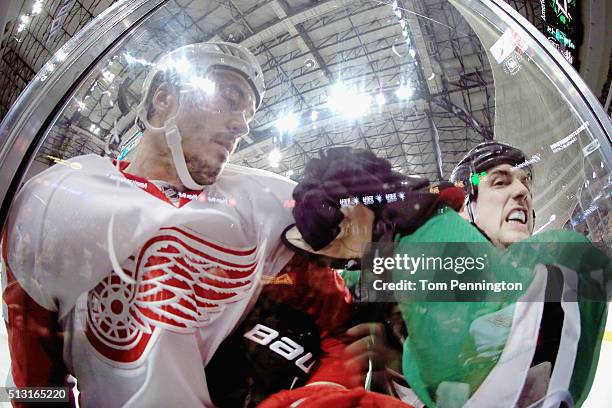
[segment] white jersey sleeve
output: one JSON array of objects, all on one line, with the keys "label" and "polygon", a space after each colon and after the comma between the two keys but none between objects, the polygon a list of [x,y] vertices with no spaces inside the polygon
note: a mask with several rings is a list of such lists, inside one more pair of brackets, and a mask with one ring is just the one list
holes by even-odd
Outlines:
[{"label": "white jersey sleeve", "polygon": [[[112,269],[109,253],[109,237],[112,241],[119,264],[128,257],[156,227],[150,218],[155,218],[154,214],[143,210],[147,204],[146,200],[130,200],[138,190],[136,186],[113,179],[113,167],[110,161],[91,155],[76,158],[68,162],[79,162],[81,169],[60,165],[55,165],[27,182],[18,194],[9,214],[7,235],[5,241],[8,266],[16,279],[31,297],[48,310],[59,311],[61,316],[69,311],[78,295],[91,289]],[[65,296],[71,293],[75,296]]]}]

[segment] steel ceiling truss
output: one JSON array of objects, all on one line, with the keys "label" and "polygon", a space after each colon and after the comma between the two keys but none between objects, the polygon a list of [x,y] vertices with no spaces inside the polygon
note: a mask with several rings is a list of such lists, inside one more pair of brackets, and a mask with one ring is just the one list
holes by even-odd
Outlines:
[{"label": "steel ceiling truss", "polygon": [[[419,52],[417,60],[406,57],[408,49],[401,42],[401,30],[388,3],[365,1],[339,4],[334,10],[290,25],[288,31],[269,38],[256,39],[268,28],[280,23],[278,14],[286,13],[287,19],[320,6],[312,3],[272,0],[237,4],[233,1],[201,2],[181,2],[185,12],[167,14],[149,23],[150,31],[141,32],[131,48],[135,57],[151,61],[158,57],[150,50],[171,48],[184,43],[216,39],[238,41],[253,41],[256,45],[251,48],[263,65],[268,90],[249,137],[242,141],[234,158],[235,162],[283,173],[290,169],[297,178],[309,159],[317,155],[319,150],[332,146],[349,146],[366,148],[390,160],[396,170],[436,179],[448,174],[462,153],[474,143],[492,136],[494,105],[491,70],[476,36],[449,3],[437,1],[419,1],[410,4],[411,10],[429,16],[437,22],[417,17],[419,27],[408,27],[419,30],[427,50],[426,55]],[[362,118],[358,123],[342,120],[325,109],[329,85],[340,79],[350,85],[372,93],[379,90],[391,94],[402,79],[411,79],[416,89],[413,99],[408,103],[390,101],[381,111]],[[87,135],[90,124],[99,125],[103,133],[89,146],[82,145],[82,152],[95,151],[121,115],[119,107],[103,103],[106,94],[117,95],[118,89],[104,86],[102,67],[87,80],[92,84],[97,81],[98,87],[75,96],[81,100],[89,95],[87,110],[79,112],[73,107],[69,122]],[[130,95],[128,105],[133,106],[138,99],[146,69],[135,70],[120,57],[112,68],[113,74],[122,79],[125,94]],[[313,109],[321,111],[319,121],[305,124],[294,135],[280,135],[273,125],[282,113],[297,112],[305,116]],[[440,83],[439,91],[431,93],[417,61],[427,57]],[[56,148],[46,151],[69,157],[78,154],[79,142],[69,145],[55,137],[48,140]],[[279,168],[270,168],[266,158],[273,147],[280,147],[284,155]],[[309,68],[303,63],[309,57],[317,62]],[[64,132],[76,132],[72,127],[64,128]],[[184,37],[189,26],[189,38]]]},{"label": "steel ceiling truss", "polygon": [[[431,139],[429,117],[424,113],[418,114],[399,111],[365,121],[359,124],[339,121],[331,122],[302,137],[290,140],[287,144],[287,148],[283,150],[284,156],[279,172],[283,172],[290,169],[297,175],[301,173],[309,158],[316,157],[319,151],[331,146],[348,146],[366,148],[390,160],[396,170],[408,173],[430,177],[432,173],[437,173],[437,165]],[[466,127],[458,124],[451,115],[436,114],[435,120],[439,129],[441,142],[445,151],[450,143],[453,152],[460,150],[464,152],[463,148],[457,147],[457,140],[464,147],[466,138]],[[237,162],[257,167],[275,170],[268,165],[266,151],[251,150],[237,153]],[[455,163],[453,154],[452,161],[444,162],[444,170],[449,173]]]},{"label": "steel ceiling truss", "polygon": [[[95,10],[101,11],[117,0],[91,0],[87,1],[75,0],[63,24],[59,25],[58,31],[54,38],[50,38],[50,28],[54,19],[64,2],[60,0],[49,0],[44,2],[41,12],[37,15],[31,16],[31,20],[24,29],[20,31],[20,20],[16,19],[8,29],[9,33],[6,37],[6,42],[2,50],[3,55],[0,59],[0,86],[0,121],[6,114],[9,108],[27,84],[41,68],[54,52],[95,16],[91,12]],[[31,2],[24,2],[19,15],[30,14]]]}]

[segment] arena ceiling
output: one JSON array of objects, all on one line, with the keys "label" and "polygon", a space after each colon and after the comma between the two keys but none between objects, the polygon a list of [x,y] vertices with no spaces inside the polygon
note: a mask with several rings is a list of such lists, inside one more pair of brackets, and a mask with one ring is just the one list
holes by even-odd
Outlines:
[{"label": "arena ceiling", "polygon": [[[396,170],[437,179],[447,177],[460,156],[474,143],[492,138],[494,115],[493,76],[485,53],[476,35],[454,7],[445,1],[430,0],[387,2],[382,1],[230,0],[206,2],[179,0],[156,17],[125,52],[118,53],[112,65],[100,70],[89,86],[74,96],[79,104],[63,113],[64,126],[56,126],[41,152],[41,156],[68,157],[84,153],[99,152],[118,121],[122,136],[130,127],[146,70],[133,61],[154,61],[162,51],[185,43],[214,40],[238,42],[253,50],[264,70],[267,92],[248,137],[241,141],[232,161],[245,165],[267,169],[297,178],[308,160],[330,145],[364,147],[390,160]],[[27,31],[22,42],[40,35],[42,44],[47,30]],[[283,132],[278,129],[279,121],[297,121],[297,127]],[[368,105],[365,111],[349,112],[342,105],[360,104]],[[81,24],[83,16],[73,12],[66,24]],[[281,153],[276,163],[270,161],[270,154],[275,148]],[[334,92],[339,93],[337,107],[329,107]],[[33,65],[37,67],[44,58],[42,50]],[[60,35],[71,36],[69,28]],[[94,5],[101,10],[103,2]]]},{"label": "arena ceiling", "polygon": [[[540,135],[550,132],[550,125],[560,124],[560,134],[580,126],[557,107],[556,90],[537,72],[526,71],[522,89],[517,89],[496,63],[491,67],[490,42],[483,48],[482,27],[477,35],[466,20],[469,10],[457,11],[452,2],[437,0],[168,0],[148,19],[103,55],[88,55],[94,68],[75,85],[46,134],[27,178],[59,160],[89,153],[104,154],[108,146],[117,154],[139,135],[133,124],[143,81],[150,67],[162,53],[188,43],[216,40],[236,42],[250,48],[262,65],[267,86],[266,95],[247,136],[241,140],[231,160],[238,164],[265,169],[297,179],[308,161],[329,146],[362,147],[390,160],[395,170],[436,180],[448,178],[454,165],[471,146],[494,137],[533,150]],[[38,7],[37,13],[9,24],[3,39],[0,84],[0,112],[3,116],[20,91],[37,71],[54,68],[53,61],[43,65],[51,56],[60,61],[63,44],[93,18],[114,4],[113,0],[32,0],[24,2],[22,12]],[[543,208],[544,222],[550,214],[571,212],[576,203],[572,194],[552,188],[563,178],[573,189],[577,182],[573,168],[550,170],[547,163],[539,163],[543,192],[536,197],[536,207]],[[538,26],[537,14],[530,2],[510,2]],[[528,94],[533,102],[542,91],[553,104],[536,105],[516,103]],[[117,134],[119,143],[109,143]]]}]

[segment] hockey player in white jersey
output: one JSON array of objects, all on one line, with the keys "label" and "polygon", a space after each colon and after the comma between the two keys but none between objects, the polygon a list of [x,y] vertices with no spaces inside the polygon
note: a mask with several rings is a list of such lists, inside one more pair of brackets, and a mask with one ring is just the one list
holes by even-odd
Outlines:
[{"label": "hockey player in white jersey", "polygon": [[282,229],[292,222],[291,211],[283,204],[290,199],[294,183],[269,172],[226,164],[240,137],[249,133],[249,125],[264,96],[263,73],[253,54],[241,46],[228,43],[199,43],[178,48],[159,59],[145,80],[142,100],[137,115],[144,134],[133,162],[114,162],[92,154],[67,160],[80,163],[79,169],[55,165],[27,182],[16,198],[3,233],[4,301],[12,360],[11,381],[18,386],[63,386],[68,373],[78,379],[81,407],[189,407],[212,406],[204,369],[221,342],[236,326],[256,300],[262,279],[287,273],[320,273],[319,284],[326,289],[317,306],[305,305],[311,315],[326,307],[325,327],[320,327],[322,354],[318,368],[313,368],[314,359],[295,341],[283,341],[282,355],[311,373],[311,381],[336,386],[353,387],[341,360],[344,343],[334,336],[336,326],[348,317],[351,296],[332,270],[307,263],[288,263],[294,254],[279,241]]}]

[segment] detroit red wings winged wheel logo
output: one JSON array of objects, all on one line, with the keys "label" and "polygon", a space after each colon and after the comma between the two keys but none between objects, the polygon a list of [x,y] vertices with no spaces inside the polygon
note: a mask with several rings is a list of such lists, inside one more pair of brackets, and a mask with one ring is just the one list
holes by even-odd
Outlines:
[{"label": "detroit red wings winged wheel logo", "polygon": [[210,242],[189,232],[176,228],[163,228],[143,246],[137,259],[133,257],[123,265],[125,273],[133,279],[135,283],[126,282],[113,272],[89,292],[87,303],[87,323],[86,334],[89,341],[101,355],[114,362],[133,363],[139,360],[153,343],[156,335],[162,330],[189,333],[212,322],[228,305],[244,298],[253,286],[253,275],[256,268],[256,247],[245,249],[226,248]]}]

